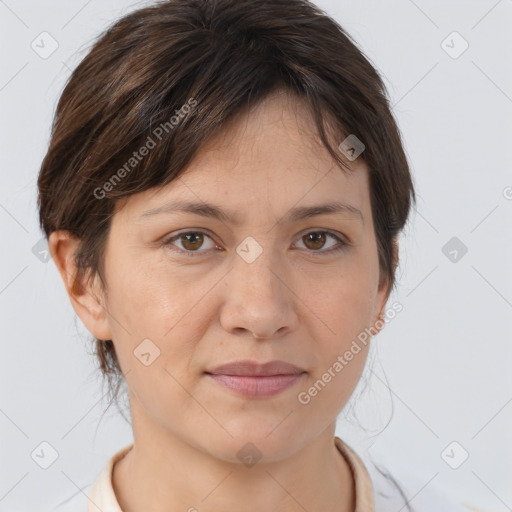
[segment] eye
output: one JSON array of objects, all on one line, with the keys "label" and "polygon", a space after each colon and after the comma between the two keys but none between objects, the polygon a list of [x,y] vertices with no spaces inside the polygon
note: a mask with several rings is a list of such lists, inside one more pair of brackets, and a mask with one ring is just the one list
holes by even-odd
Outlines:
[{"label": "eye", "polygon": [[[196,256],[201,253],[205,253],[217,246],[210,235],[202,231],[189,231],[182,232],[167,239],[162,242],[163,245],[174,251],[187,256]],[[326,231],[312,231],[303,235],[299,240],[305,240],[307,249],[312,253],[334,253],[346,249],[349,244],[333,233]],[[334,245],[334,249],[332,245],[326,250],[319,250],[325,245],[326,241],[329,237],[338,242],[338,246]],[[210,246],[201,251],[199,249],[204,246],[205,238],[210,240]],[[180,243],[181,247],[175,244]]]},{"label": "eye", "polygon": [[[300,240],[305,240],[306,248],[311,250],[311,252],[316,253],[331,253],[346,249],[349,244],[343,240],[338,236],[328,231],[312,231],[302,236]],[[338,246],[335,244],[328,247],[328,250],[318,250],[324,246],[328,237],[338,242]]]},{"label": "eye", "polygon": [[[209,235],[201,231],[190,231],[186,232],[183,232],[164,241],[163,244],[174,251],[186,254],[188,256],[195,256],[194,253],[203,252],[207,251],[198,251],[197,249],[203,245],[205,237],[211,240],[213,245],[207,248],[207,250],[215,246],[215,244]],[[173,247],[175,240],[182,244],[182,247],[177,249]]]}]

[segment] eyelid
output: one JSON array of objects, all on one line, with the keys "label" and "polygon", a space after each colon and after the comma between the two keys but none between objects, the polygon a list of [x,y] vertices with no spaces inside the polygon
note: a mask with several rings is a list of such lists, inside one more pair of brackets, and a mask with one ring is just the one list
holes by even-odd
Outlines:
[{"label": "eyelid", "polygon": [[303,231],[299,234],[299,238],[300,238],[310,233],[315,233],[319,232],[322,233],[326,233],[334,237],[339,239],[339,240],[348,244],[349,240],[347,236],[339,232],[331,230],[327,228],[307,228],[307,229]]},{"label": "eyelid", "polygon": [[215,241],[213,236],[210,231],[203,228],[193,229],[195,228],[189,228],[187,229],[181,230],[167,237],[165,237],[161,240],[160,245],[166,247],[175,252],[189,256],[193,256],[197,254],[206,253],[214,249],[203,250],[193,251],[187,251],[183,249],[179,248],[172,247],[172,242],[178,240],[182,235],[189,234],[202,234],[208,236],[216,246],[218,245]]},{"label": "eyelid", "polygon": [[[195,256],[196,254],[207,253],[212,250],[216,250],[217,249],[212,249],[193,251],[189,251],[178,248],[171,247],[171,242],[173,242],[183,235],[192,233],[195,234],[202,234],[207,236],[217,245],[213,236],[210,231],[204,228],[190,228],[181,230],[165,238],[161,241],[161,245],[168,247],[173,251],[189,256]],[[299,233],[297,240],[298,240],[310,233],[324,233],[338,240],[338,247],[332,248],[325,250],[307,250],[310,254],[314,255],[331,254],[343,249],[352,244],[345,235],[326,228],[307,228],[307,229]]]},{"label": "eyelid", "polygon": [[324,228],[309,228],[299,234],[298,240],[310,233],[324,233],[331,236],[339,242],[335,246],[324,250],[306,250],[308,254],[314,257],[321,257],[325,255],[329,255],[336,254],[342,251],[347,249],[351,244],[350,240],[344,235],[340,233]]}]

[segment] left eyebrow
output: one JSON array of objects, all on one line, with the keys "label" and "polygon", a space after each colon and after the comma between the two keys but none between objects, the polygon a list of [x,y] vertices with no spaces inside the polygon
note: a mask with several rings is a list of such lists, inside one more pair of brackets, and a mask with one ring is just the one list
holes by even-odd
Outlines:
[{"label": "left eyebrow", "polygon": [[364,224],[364,218],[362,212],[357,208],[347,203],[335,202],[311,206],[304,206],[296,207],[288,211],[288,213],[282,218],[280,222],[293,222],[326,214],[342,214],[354,217]]},{"label": "left eyebrow", "polygon": [[[177,212],[186,212],[205,217],[214,218],[233,225],[240,225],[239,213],[232,211],[224,210],[220,207],[211,203],[201,202],[193,202],[181,200],[177,200],[165,204],[159,207],[144,211],[139,217],[140,219],[164,213],[171,214]],[[291,223],[321,215],[328,214],[345,214],[356,218],[364,224],[364,218],[361,211],[357,208],[347,203],[335,202],[310,206],[301,206],[290,209],[279,222]]]}]

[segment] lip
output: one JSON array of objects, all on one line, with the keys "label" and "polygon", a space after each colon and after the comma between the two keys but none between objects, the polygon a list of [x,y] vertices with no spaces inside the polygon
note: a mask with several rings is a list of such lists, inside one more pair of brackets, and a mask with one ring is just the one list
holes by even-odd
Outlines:
[{"label": "lip", "polygon": [[304,370],[292,364],[282,361],[273,361],[262,364],[247,360],[225,364],[205,373],[218,384],[235,392],[245,397],[252,397],[252,398],[273,396],[292,386],[302,379],[306,373]]},{"label": "lip", "polygon": [[297,375],[306,371],[286,361],[276,360],[265,363],[264,364],[249,360],[241,360],[232,362],[219,366],[214,369],[205,371],[206,373],[213,374],[260,377],[265,376],[288,375]]}]

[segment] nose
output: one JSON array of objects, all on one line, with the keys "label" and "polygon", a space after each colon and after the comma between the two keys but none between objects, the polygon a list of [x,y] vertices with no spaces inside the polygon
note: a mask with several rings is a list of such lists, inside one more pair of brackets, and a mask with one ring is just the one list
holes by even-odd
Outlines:
[{"label": "nose", "polygon": [[231,270],[224,279],[224,299],[221,310],[220,319],[223,328],[228,332],[239,335],[247,331],[257,339],[266,339],[280,337],[296,329],[298,322],[297,308],[300,301],[294,291],[291,279],[283,265],[279,265],[277,259],[273,257],[270,250],[265,250],[252,262],[247,261],[242,257],[236,256]]}]

